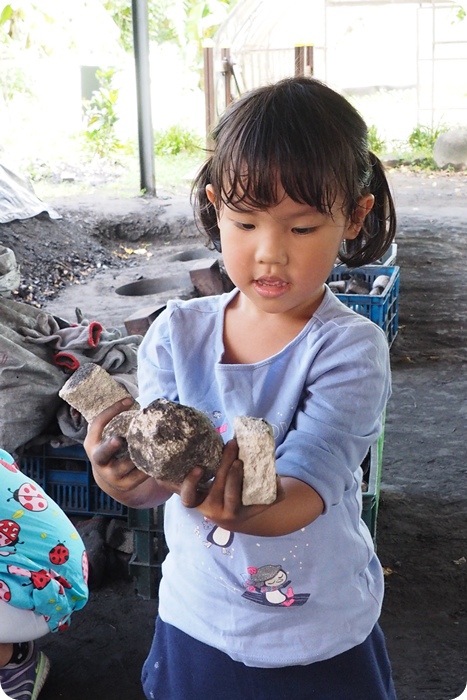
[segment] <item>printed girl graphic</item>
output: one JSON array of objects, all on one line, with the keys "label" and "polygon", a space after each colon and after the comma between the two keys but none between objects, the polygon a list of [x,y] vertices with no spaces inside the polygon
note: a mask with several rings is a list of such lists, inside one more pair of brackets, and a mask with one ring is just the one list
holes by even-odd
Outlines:
[{"label": "printed girl graphic", "polygon": [[258,568],[254,567],[247,567],[249,577],[246,582],[247,589],[241,596],[262,605],[271,606],[282,606],[287,607],[305,604],[309,597],[307,593],[298,594],[294,593],[293,589],[290,585],[291,581],[287,579],[287,573],[278,565],[265,565]]}]

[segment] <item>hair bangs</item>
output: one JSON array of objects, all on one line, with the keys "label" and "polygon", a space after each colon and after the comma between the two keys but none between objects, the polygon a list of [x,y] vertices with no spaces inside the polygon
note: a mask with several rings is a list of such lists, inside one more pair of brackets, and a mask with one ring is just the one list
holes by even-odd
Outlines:
[{"label": "hair bangs", "polygon": [[275,103],[264,105],[260,115],[247,123],[236,123],[235,113],[231,114],[229,123],[220,123],[216,135],[216,150],[211,159],[212,184],[219,195],[219,201],[228,206],[239,208],[244,207],[267,208],[276,204],[282,195],[281,188],[293,200],[316,208],[323,213],[330,213],[338,195],[348,204],[354,193],[348,193],[348,183],[342,180],[342,174],[346,172],[338,149],[327,149],[328,137],[318,129],[311,129],[305,118],[303,128],[291,127],[281,110],[274,109]]}]

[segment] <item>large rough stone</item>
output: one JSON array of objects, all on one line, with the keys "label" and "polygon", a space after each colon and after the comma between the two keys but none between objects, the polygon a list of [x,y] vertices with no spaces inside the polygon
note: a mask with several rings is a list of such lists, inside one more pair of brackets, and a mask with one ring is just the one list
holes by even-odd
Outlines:
[{"label": "large rough stone", "polygon": [[437,166],[440,167],[452,166],[454,169],[459,170],[467,169],[467,128],[459,128],[451,129],[441,134],[436,141],[433,150],[433,157]]},{"label": "large rough stone", "polygon": [[196,465],[204,468],[203,481],[207,481],[214,476],[221,461],[224,444],[222,438],[204,413],[196,409],[161,398],[154,401],[147,407],[136,413],[129,426],[126,437],[130,456],[136,467],[155,478],[180,483]]}]

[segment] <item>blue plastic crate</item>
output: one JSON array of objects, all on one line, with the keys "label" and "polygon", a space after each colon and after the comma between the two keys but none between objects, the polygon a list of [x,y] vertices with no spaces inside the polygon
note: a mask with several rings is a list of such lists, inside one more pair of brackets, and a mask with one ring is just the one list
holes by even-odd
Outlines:
[{"label": "blue plastic crate", "polygon": [[[397,263],[397,256],[398,246],[396,243],[392,243],[389,248],[383,256],[371,265],[386,266],[395,266]],[[345,264],[341,262],[337,259],[334,267],[349,269]]]},{"label": "blue plastic crate", "polygon": [[371,285],[378,276],[386,275],[391,279],[382,294],[378,295],[344,294],[335,294],[345,305],[379,325],[385,331],[390,347],[398,333],[398,306],[400,274],[400,266],[365,266],[350,269],[343,265],[334,268],[327,281],[338,281],[347,279],[353,274],[362,274]]},{"label": "blue plastic crate", "polygon": [[[397,263],[397,243],[392,243],[390,247],[386,253],[382,256],[380,264],[386,266],[395,266]],[[379,260],[378,263],[379,265]]]},{"label": "blue plastic crate", "polygon": [[69,515],[108,515],[112,517],[122,517],[127,515],[127,508],[102,491],[95,481],[92,472],[92,468],[85,451],[81,445],[59,448],[53,448],[48,445],[37,449],[32,448],[25,452],[19,461],[21,471],[38,483],[51,498]]}]

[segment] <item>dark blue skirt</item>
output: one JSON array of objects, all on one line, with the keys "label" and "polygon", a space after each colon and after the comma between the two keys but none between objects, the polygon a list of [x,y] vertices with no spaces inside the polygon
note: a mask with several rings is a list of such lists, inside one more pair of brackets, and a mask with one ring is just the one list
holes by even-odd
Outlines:
[{"label": "dark blue skirt", "polygon": [[227,655],[194,639],[158,618],[156,622],[156,631],[151,649],[143,668],[142,681],[147,700],[396,700],[390,665],[382,632],[378,624],[363,643],[331,659],[311,664],[273,668],[262,668],[250,667],[233,660]]}]

